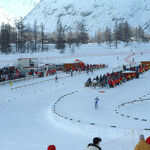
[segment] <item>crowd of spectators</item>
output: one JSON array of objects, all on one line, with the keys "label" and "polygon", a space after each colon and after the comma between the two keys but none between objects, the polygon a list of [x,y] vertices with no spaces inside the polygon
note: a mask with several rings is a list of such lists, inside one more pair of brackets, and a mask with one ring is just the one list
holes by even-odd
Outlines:
[{"label": "crowd of spectators", "polygon": [[46,70],[46,76],[52,75],[56,74],[57,71],[61,71],[64,72],[73,74],[71,73],[76,72],[86,71],[87,73],[92,72],[93,74],[93,70],[100,69],[100,68],[104,68],[107,66],[104,64],[89,64],[85,65],[87,64],[83,64],[81,65],[74,65],[70,67],[70,66],[67,67],[63,66],[59,66],[55,67],[55,66],[52,68],[48,68],[50,69]]},{"label": "crowd of spectators", "polygon": [[127,82],[125,81],[133,80],[135,78],[139,78],[139,75],[146,71],[150,69],[150,66],[148,65],[138,65],[140,66],[132,67],[128,68],[128,69],[124,66],[123,65],[123,70],[121,71],[109,73],[103,75],[97,76],[93,79],[89,78],[85,84],[85,86],[95,86],[93,87],[99,86],[103,88],[104,87],[111,87],[111,88],[121,85],[121,84]]},{"label": "crowd of spectators", "polygon": [[[146,141],[143,134],[142,133],[139,137],[139,141],[134,148],[134,150],[150,150],[150,136],[148,137],[147,137]],[[102,143],[102,139],[99,137],[94,137],[92,142],[87,145],[84,149],[85,150],[102,150],[102,148],[100,146],[101,141]],[[54,145],[48,145],[47,150],[56,150],[56,146]]]},{"label": "crowd of spectators", "polygon": [[0,68],[0,82],[7,81],[8,80],[12,80],[20,78],[25,77],[20,71],[19,68],[14,67],[16,66],[12,66],[10,67],[6,67]]},{"label": "crowd of spectators", "polygon": [[[63,65],[59,66],[55,66],[48,68],[46,69],[48,70],[35,71],[32,69],[29,71],[28,71],[27,75],[36,75],[40,77],[44,77],[45,74],[47,76],[56,74],[57,71],[63,71],[61,72],[71,73],[73,76],[73,72],[77,72],[86,71],[87,73],[92,72],[93,74],[93,70],[107,67],[104,65],[106,64],[83,64],[81,65],[77,65],[77,66],[75,65],[71,67],[67,68],[66,69]],[[16,79],[25,77],[25,75],[21,69],[15,66],[9,66],[11,67],[6,67],[0,68],[0,82],[11,80],[15,80]]]},{"label": "crowd of spectators", "polygon": [[87,73],[92,72],[93,72],[93,70],[104,68],[107,66],[104,64],[81,64],[83,65],[79,65],[68,68],[64,70],[65,72],[76,71],[76,72],[79,71],[77,72],[86,71]]}]

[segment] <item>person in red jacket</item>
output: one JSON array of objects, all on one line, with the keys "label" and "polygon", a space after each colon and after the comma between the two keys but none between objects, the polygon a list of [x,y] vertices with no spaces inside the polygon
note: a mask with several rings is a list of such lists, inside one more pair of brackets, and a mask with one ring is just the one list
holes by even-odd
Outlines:
[{"label": "person in red jacket", "polygon": [[55,145],[49,145],[47,149],[48,150],[56,150],[56,149]]},{"label": "person in red jacket", "polygon": [[147,144],[150,144],[150,135],[145,141]]},{"label": "person in red jacket", "polygon": [[111,79],[107,82],[109,83],[109,87],[112,87],[112,83]]},{"label": "person in red jacket", "polygon": [[118,77],[116,80],[116,85],[118,85],[119,87],[120,82]]},{"label": "person in red jacket", "polygon": [[112,82],[112,87],[115,87],[116,83],[114,79]]}]

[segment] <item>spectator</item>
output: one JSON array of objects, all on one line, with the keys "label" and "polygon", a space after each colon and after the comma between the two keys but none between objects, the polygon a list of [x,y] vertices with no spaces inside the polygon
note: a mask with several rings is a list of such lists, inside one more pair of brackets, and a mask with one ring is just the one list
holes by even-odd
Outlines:
[{"label": "spectator", "polygon": [[135,146],[134,150],[150,150],[150,145],[146,143],[144,139],[144,135],[140,135],[139,138],[139,143]]},{"label": "spectator", "polygon": [[96,137],[93,139],[93,143],[88,144],[87,148],[85,149],[88,150],[101,150],[101,146],[100,148],[99,144],[102,140],[100,139],[102,138]]},{"label": "spectator", "polygon": [[14,66],[10,66],[12,67],[6,67],[0,68],[0,82],[2,82],[8,80],[14,80],[15,79],[24,77],[24,76],[20,71],[20,69]]},{"label": "spectator", "polygon": [[55,145],[49,145],[47,149],[48,150],[56,150],[56,149]]},{"label": "spectator", "polygon": [[150,135],[145,141],[147,144],[150,144]]},{"label": "spectator", "polygon": [[55,76],[55,82],[57,82],[58,78],[59,77]]},{"label": "spectator", "polygon": [[[95,86],[101,86],[102,88],[105,87],[117,87],[115,86],[120,85],[124,82],[125,83],[126,81],[130,81],[132,79],[136,78],[138,79],[140,74],[144,72],[149,70],[150,69],[150,65],[142,65],[141,63],[141,65],[134,67],[129,68],[130,71],[134,71],[131,73],[123,72],[121,71],[109,73],[103,75],[97,76],[92,80],[91,79],[92,83],[90,85],[95,87],[96,88]],[[87,82],[85,85],[88,86]],[[127,69],[122,69],[125,70]]]}]

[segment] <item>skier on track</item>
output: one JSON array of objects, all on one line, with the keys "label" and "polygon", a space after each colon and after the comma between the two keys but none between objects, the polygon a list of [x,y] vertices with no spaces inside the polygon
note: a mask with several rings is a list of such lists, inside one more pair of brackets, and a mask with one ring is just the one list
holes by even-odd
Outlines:
[{"label": "skier on track", "polygon": [[95,99],[95,109],[98,109],[98,104],[99,98],[97,96]]}]

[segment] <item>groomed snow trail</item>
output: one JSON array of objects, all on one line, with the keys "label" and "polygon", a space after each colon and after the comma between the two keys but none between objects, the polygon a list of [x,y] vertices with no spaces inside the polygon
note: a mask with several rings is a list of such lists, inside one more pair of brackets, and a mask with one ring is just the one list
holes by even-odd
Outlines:
[{"label": "groomed snow trail", "polygon": [[[86,145],[91,141],[93,137],[98,136],[102,137],[102,147],[104,150],[108,150],[113,148],[117,150],[129,150],[133,149],[133,140],[132,130],[134,130],[134,138],[136,143],[138,139],[138,135],[142,133],[146,136],[148,136],[150,132],[143,129],[149,128],[150,119],[148,106],[150,106],[150,102],[137,103],[120,108],[119,113],[115,111],[120,104],[140,98],[150,98],[148,94],[150,91],[150,79],[149,81],[150,71],[147,72],[141,75],[139,79],[135,79],[124,84],[118,87],[109,89],[105,88],[103,89],[97,87],[96,89],[92,88],[85,88],[84,84],[90,76],[93,78],[98,75],[113,71],[111,68],[125,63],[125,57],[132,53],[129,52],[128,54],[119,56],[119,60],[117,60],[115,55],[98,56],[83,58],[85,60],[92,63],[95,61],[95,63],[103,62],[110,66],[107,68],[96,71],[92,74],[81,73],[72,77],[71,76],[67,78],[59,79],[57,83],[53,80],[40,84],[24,88],[11,91],[8,84],[0,87],[1,88],[0,95],[1,93],[0,110],[0,132],[1,130],[0,139],[0,149],[5,150],[20,150],[18,149],[27,150],[45,150],[49,144],[55,144],[58,150],[83,150]],[[41,80],[45,80],[52,77],[44,77],[46,78],[33,80],[22,82],[14,83],[13,87],[19,86]],[[62,98],[57,104],[55,109],[60,114],[68,118],[72,118],[74,120],[69,120],[61,117],[53,113],[53,107],[55,103],[61,96]],[[141,56],[138,54],[132,57],[137,61],[148,58],[149,54]],[[97,95],[100,99],[98,111],[94,109],[94,100]],[[72,94],[68,95],[66,94],[71,93],[75,91],[79,91]],[[148,121],[142,121],[143,116]],[[102,89],[105,93],[99,93]],[[141,119],[136,120],[134,118],[136,117]],[[91,125],[90,123],[94,123],[96,125]],[[120,115],[125,113],[125,116]],[[125,117],[130,114],[130,117]],[[59,73],[58,77],[62,75]]]}]

